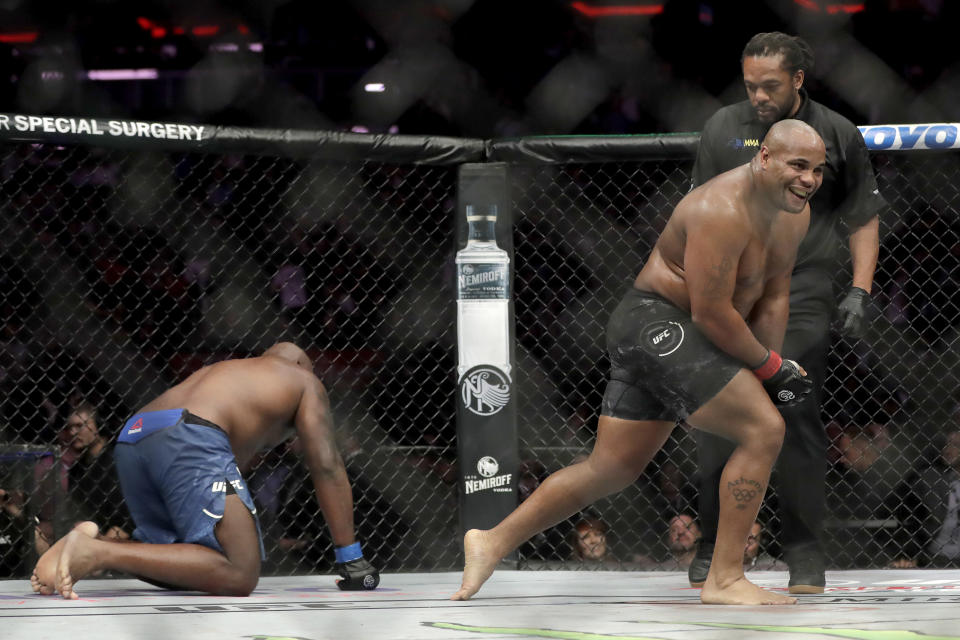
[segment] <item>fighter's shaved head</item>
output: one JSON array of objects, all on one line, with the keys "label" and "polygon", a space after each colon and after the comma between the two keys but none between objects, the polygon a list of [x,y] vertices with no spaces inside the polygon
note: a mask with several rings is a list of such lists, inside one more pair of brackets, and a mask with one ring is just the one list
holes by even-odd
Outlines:
[{"label": "fighter's shaved head", "polygon": [[308,371],[313,372],[313,365],[305,351],[292,342],[280,342],[273,345],[265,351],[263,355],[276,356],[294,363]]},{"label": "fighter's shaved head", "polygon": [[764,138],[761,148],[751,162],[751,170],[780,210],[795,213],[801,213],[806,202],[821,185],[826,156],[825,144],[819,134],[808,124],[796,119],[784,119],[773,124]]},{"label": "fighter's shaved head", "polygon": [[764,138],[763,143],[773,152],[810,146],[825,150],[822,139],[815,129],[808,124],[798,119],[783,119],[773,124]]}]

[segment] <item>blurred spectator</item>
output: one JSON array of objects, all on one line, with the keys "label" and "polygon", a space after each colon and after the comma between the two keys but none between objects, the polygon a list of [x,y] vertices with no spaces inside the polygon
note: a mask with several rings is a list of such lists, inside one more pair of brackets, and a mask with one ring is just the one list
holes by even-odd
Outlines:
[{"label": "blurred spectator", "polygon": [[0,488],[0,578],[21,578],[24,574],[24,561],[29,555],[29,548],[25,533],[27,529],[26,515],[24,509],[26,498],[25,494],[20,490]]},{"label": "blurred spectator", "polygon": [[287,322],[297,321],[301,326],[309,327],[310,319],[308,315],[307,305],[309,298],[309,293],[307,289],[305,265],[308,259],[306,254],[307,250],[303,242],[296,242],[290,246],[282,247],[279,252],[283,259],[277,266],[270,280],[270,284],[273,295],[273,305]]},{"label": "blurred spectator", "polygon": [[[70,528],[76,523],[88,520],[97,523],[103,536],[119,539],[128,539],[133,529],[121,492],[113,460],[113,446],[99,431],[97,407],[86,401],[81,401],[70,410],[58,439],[60,453],[59,468],[52,468],[53,458],[42,459],[38,472],[47,481],[39,483],[38,509],[39,526],[42,536],[38,550],[44,546],[44,542],[55,539],[55,522],[58,518],[69,523]],[[51,483],[60,482],[59,490],[66,495],[66,502],[61,506],[55,497],[60,493]]]},{"label": "blurred spectator", "polygon": [[377,333],[387,302],[400,288],[400,278],[372,249],[359,239],[344,232],[337,224],[325,222],[306,232],[295,230],[273,258],[270,282],[271,295],[274,305],[288,322],[295,321],[312,336],[312,342],[336,349],[348,349],[375,346]]},{"label": "blurred spectator", "polygon": [[101,533],[108,537],[127,539],[133,527],[126,510],[113,461],[113,443],[108,441],[100,431],[97,407],[86,401],[79,401],[67,418],[66,431],[73,436],[68,446],[75,459],[69,467],[69,481],[68,494],[78,511],[74,521],[92,520],[101,527]]},{"label": "blurred spectator", "polygon": [[828,485],[833,489],[828,493],[827,507],[838,546],[833,555],[833,563],[838,566],[872,566],[878,563],[885,564],[897,550],[893,538],[895,527],[892,517],[896,506],[897,488],[908,475],[911,462],[915,457],[909,444],[892,435],[889,425],[881,420],[863,421],[847,424],[835,443],[840,459],[828,470]]},{"label": "blurred spectator", "polygon": [[618,561],[612,554],[608,545],[607,536],[609,528],[606,522],[597,517],[585,516],[577,522],[570,534],[570,544],[572,551],[572,559],[591,565],[619,565]]},{"label": "blurred spectator", "polygon": [[4,412],[11,429],[20,441],[49,444],[56,440],[61,428],[63,416],[59,414],[60,408],[68,406],[79,397],[87,398],[99,405],[109,407],[110,416],[121,414],[126,410],[123,403],[97,367],[77,351],[58,342],[51,340],[45,343],[34,340],[25,353],[27,369],[21,376],[5,382]]},{"label": "blurred spectator", "polygon": [[634,556],[634,561],[642,568],[648,570],[686,571],[692,561],[696,552],[697,542],[701,537],[701,532],[699,524],[694,516],[687,512],[671,515],[667,521],[667,526],[662,546],[667,550],[667,555],[661,560],[638,554]]},{"label": "blurred spectator", "polygon": [[696,543],[701,537],[700,527],[695,517],[687,513],[681,513],[670,518],[667,535],[667,544],[671,555],[670,559],[681,571],[688,568],[696,550]]},{"label": "blurred spectator", "polygon": [[892,565],[902,568],[921,566],[936,568],[960,568],[960,429],[949,432],[942,437],[942,445],[937,460],[928,467],[921,469],[904,484],[901,500],[897,513],[906,535],[902,548]]}]

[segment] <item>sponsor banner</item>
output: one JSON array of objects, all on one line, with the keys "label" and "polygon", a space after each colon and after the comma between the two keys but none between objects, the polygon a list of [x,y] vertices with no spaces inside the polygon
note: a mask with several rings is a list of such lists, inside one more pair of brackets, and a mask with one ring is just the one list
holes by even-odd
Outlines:
[{"label": "sponsor banner", "polygon": [[874,151],[917,150],[939,150],[960,148],[960,140],[958,134],[960,123],[929,123],[925,124],[875,125],[857,127],[863,135],[867,148]]},{"label": "sponsor banner", "polygon": [[18,132],[26,134],[57,134],[73,136],[93,136],[198,141],[207,140],[210,136],[210,128],[202,125],[120,120],[106,120],[74,117],[0,114],[0,132]]},{"label": "sponsor banner", "polygon": [[71,145],[79,144],[133,150],[149,149],[170,150],[199,150],[214,153],[251,153],[301,157],[338,163],[367,161],[403,164],[417,164],[450,166],[477,161],[485,156],[487,141],[471,138],[382,134],[366,134],[316,129],[263,128],[237,127],[185,122],[177,123],[55,115],[0,113],[0,141]]},{"label": "sponsor banner", "polygon": [[509,273],[507,264],[469,264],[458,264],[458,298],[462,300],[479,299],[509,299]]},{"label": "sponsor banner", "polygon": [[480,364],[469,369],[459,378],[457,403],[458,443],[460,466],[460,506],[461,524],[464,530],[472,528],[489,528],[495,525],[513,510],[517,504],[516,473],[519,463],[515,422],[516,418],[515,387],[508,374],[494,365]]},{"label": "sponsor banner", "polygon": [[[456,404],[460,525],[464,529],[491,528],[512,512],[517,504],[517,472],[519,461],[517,426],[517,396],[514,361],[514,312],[510,294],[513,264],[512,222],[507,185],[507,166],[503,163],[465,163],[458,170],[458,202],[454,213],[457,231],[455,235],[458,349]],[[486,244],[481,251],[467,251],[469,239],[476,243],[481,237]],[[486,220],[496,216],[492,228],[483,229],[476,225]]]}]

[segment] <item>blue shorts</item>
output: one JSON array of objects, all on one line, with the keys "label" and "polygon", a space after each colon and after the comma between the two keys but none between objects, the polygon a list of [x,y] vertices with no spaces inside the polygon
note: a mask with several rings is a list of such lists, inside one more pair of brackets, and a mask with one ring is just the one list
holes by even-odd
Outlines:
[{"label": "blue shorts", "polygon": [[229,490],[237,495],[253,515],[260,543],[261,558],[265,559],[262,537],[254,503],[246,483],[241,476],[226,433],[217,426],[182,409],[137,413],[127,421],[120,433],[114,455],[123,496],[136,526],[132,536],[139,541],[158,544],[181,543],[196,543],[224,553],[213,530],[223,516],[226,496]]}]

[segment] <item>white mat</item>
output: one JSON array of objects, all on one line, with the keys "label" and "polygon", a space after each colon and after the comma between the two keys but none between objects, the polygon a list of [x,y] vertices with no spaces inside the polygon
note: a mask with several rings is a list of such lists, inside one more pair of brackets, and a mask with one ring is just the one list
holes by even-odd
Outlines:
[{"label": "white mat", "polygon": [[[215,597],[159,590],[136,580],[84,580],[77,584],[80,601],[33,595],[27,581],[0,581],[0,639],[5,640],[154,640],[174,640],[299,638],[309,640],[498,640],[518,638],[557,638],[569,640],[691,639],[794,639],[853,638],[864,640],[960,638],[960,571],[828,571],[826,594],[801,597],[800,605],[789,607],[729,607],[700,605],[697,589],[690,589],[682,573],[498,571],[473,600],[464,603],[446,600],[459,586],[460,573],[386,574],[376,592],[340,592],[330,576],[263,578],[254,594],[247,598]],[[752,573],[751,578],[766,588],[785,588],[786,573]]]}]

